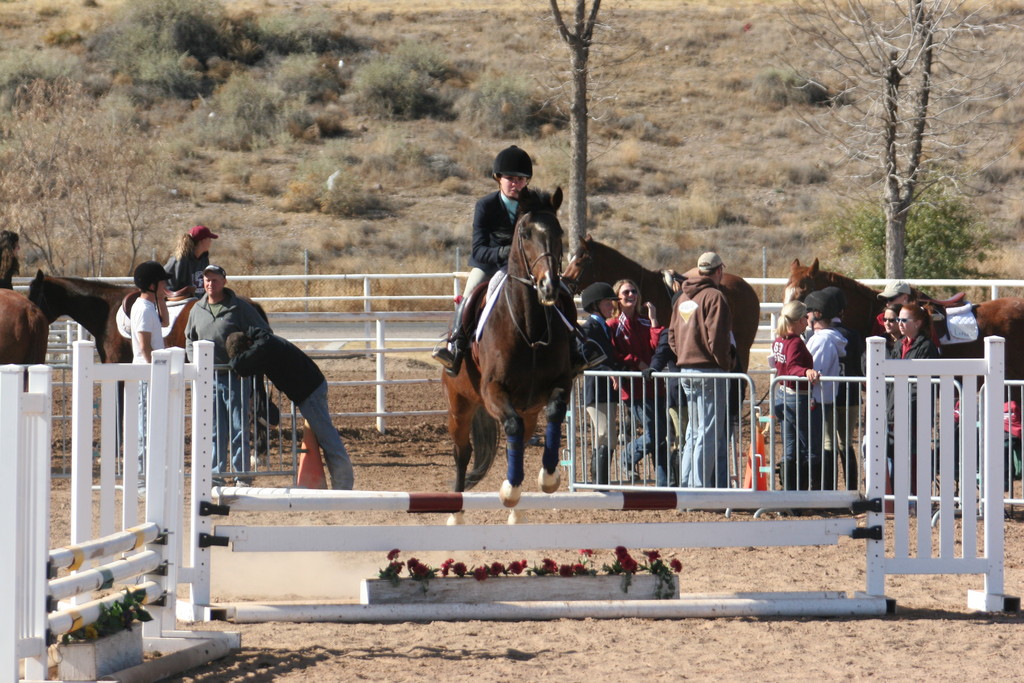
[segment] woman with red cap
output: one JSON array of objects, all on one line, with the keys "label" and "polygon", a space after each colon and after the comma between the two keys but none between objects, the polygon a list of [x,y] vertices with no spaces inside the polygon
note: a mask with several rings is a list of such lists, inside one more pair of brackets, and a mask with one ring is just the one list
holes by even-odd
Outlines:
[{"label": "woman with red cap", "polygon": [[212,240],[219,237],[204,225],[196,225],[180,237],[175,249],[174,254],[164,267],[171,277],[168,288],[170,296],[191,296],[203,290],[203,269],[210,264],[209,250]]}]

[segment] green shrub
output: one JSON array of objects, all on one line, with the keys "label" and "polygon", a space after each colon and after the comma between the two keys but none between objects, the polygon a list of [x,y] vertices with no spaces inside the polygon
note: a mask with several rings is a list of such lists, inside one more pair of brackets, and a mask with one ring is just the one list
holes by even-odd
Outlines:
[{"label": "green shrub", "polygon": [[364,49],[360,43],[346,34],[346,28],[339,18],[339,13],[320,12],[307,14],[287,13],[274,14],[258,18],[258,39],[263,48],[268,52],[284,55],[300,53],[351,53]]},{"label": "green shrub", "polygon": [[0,93],[9,104],[17,88],[39,80],[52,83],[65,79],[76,80],[81,76],[81,65],[77,57],[56,49],[46,49],[42,50],[13,50],[0,52]]},{"label": "green shrub", "polygon": [[368,114],[390,118],[411,119],[427,117],[450,118],[450,104],[440,94],[438,79],[450,73],[442,57],[429,47],[407,42],[398,46],[392,55],[383,55],[373,59],[358,70],[352,86],[359,99],[359,104]]},{"label": "green shrub", "polygon": [[[987,249],[991,247],[991,235],[987,227],[981,223],[976,212],[964,199],[942,189],[932,189],[922,195],[910,210],[906,227],[905,262],[905,275],[909,278],[961,278],[982,276],[982,272],[975,266],[987,259]],[[868,277],[883,277],[885,268],[885,217],[881,206],[865,203],[847,207],[829,219],[824,226],[827,231],[836,233],[843,245],[853,249],[856,253],[861,272]]]},{"label": "green shrub", "polygon": [[337,67],[314,54],[295,54],[284,57],[274,70],[273,79],[274,84],[289,97],[299,97],[306,101],[324,101],[341,92],[343,88]]},{"label": "green shrub", "polygon": [[754,97],[760,101],[779,107],[804,104],[819,105],[831,103],[831,96],[827,89],[822,85],[798,74],[791,70],[772,68],[767,68],[756,75],[753,81],[752,90]]},{"label": "green shrub", "polygon": [[247,72],[240,72],[232,75],[229,79],[215,94],[209,111],[197,110],[201,141],[205,144],[212,144],[226,149],[239,150],[249,150],[263,146],[280,135],[284,131],[290,111],[284,95],[280,90],[257,80]]},{"label": "green shrub", "polygon": [[543,104],[534,100],[532,90],[524,78],[512,75],[500,75],[482,78],[475,89],[467,93],[459,102],[460,116],[495,137],[522,134],[532,134],[548,119],[543,116]]}]

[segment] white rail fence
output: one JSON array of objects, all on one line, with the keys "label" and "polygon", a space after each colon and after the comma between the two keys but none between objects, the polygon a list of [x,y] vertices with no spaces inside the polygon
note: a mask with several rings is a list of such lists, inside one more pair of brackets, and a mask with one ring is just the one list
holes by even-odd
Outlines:
[{"label": "white rail fence", "polygon": [[[154,620],[141,625],[145,651],[180,653],[179,660],[201,664],[238,646],[238,634],[209,634],[177,630],[175,615],[183,539],[178,529],[184,516],[184,419],[186,383],[193,384],[193,424],[205,425],[212,369],[212,344],[202,343],[196,364],[185,364],[183,349],[156,351],[152,365],[101,365],[94,362],[93,344],[79,341],[75,346],[75,372],[72,421],[74,425],[70,545],[49,551],[51,470],[50,413],[52,408],[51,369],[44,366],[28,368],[29,390],[21,390],[25,369],[17,366],[0,367],[0,416],[5,437],[13,445],[14,471],[2,484],[3,515],[0,536],[10,550],[0,562],[0,576],[5,582],[0,623],[0,667],[15,681],[22,665],[26,680],[47,680],[48,648],[61,634],[95,623],[106,606],[121,600],[126,589],[141,596]],[[137,399],[140,382],[147,382],[153,399],[148,402],[147,490],[144,521],[138,521],[139,502],[135,479],[138,450],[137,419],[120,420],[115,394],[117,382],[125,382],[125,395]],[[104,398],[97,425],[93,421],[94,385]],[[197,452],[209,454],[209,438],[195,441]],[[93,451],[99,442],[99,474],[94,476]],[[127,437],[119,442],[114,436],[121,425]]]}]

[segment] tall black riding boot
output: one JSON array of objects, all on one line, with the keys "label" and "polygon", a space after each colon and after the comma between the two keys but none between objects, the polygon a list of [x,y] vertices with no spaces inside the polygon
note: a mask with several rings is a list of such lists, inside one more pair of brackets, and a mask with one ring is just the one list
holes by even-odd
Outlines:
[{"label": "tall black riding boot", "polygon": [[605,445],[597,447],[592,465],[593,481],[599,485],[607,485],[609,481],[610,458],[609,447]]}]

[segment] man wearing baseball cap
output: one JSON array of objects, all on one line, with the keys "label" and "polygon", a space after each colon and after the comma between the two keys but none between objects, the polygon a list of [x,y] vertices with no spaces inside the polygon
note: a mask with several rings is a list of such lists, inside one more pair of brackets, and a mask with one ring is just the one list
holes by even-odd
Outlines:
[{"label": "man wearing baseball cap", "polygon": [[[677,365],[686,372],[703,373],[731,372],[735,364],[735,349],[732,339],[732,314],[727,300],[720,287],[726,266],[716,252],[705,252],[697,260],[698,274],[687,278],[682,285],[682,293],[673,308],[669,328],[669,345],[677,356]],[[688,402],[689,417],[680,471],[680,486],[728,488],[728,380],[721,378],[694,378],[681,380]]]},{"label": "man wearing baseball cap", "polygon": [[[877,297],[887,303],[902,305],[915,298],[912,291],[910,284],[904,280],[892,280],[886,286],[881,293]],[[884,315],[884,310],[878,313],[869,336],[885,336],[886,332],[883,321]]]},{"label": "man wearing baseball cap", "polygon": [[213,240],[220,237],[204,225],[196,225],[180,237],[175,249],[174,254],[164,267],[170,275],[169,291],[172,295],[185,296],[200,295],[203,290],[202,272],[210,263],[209,249]]}]

